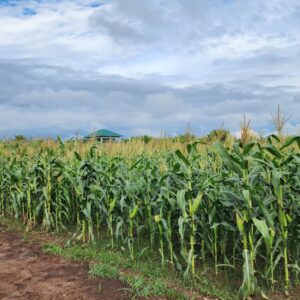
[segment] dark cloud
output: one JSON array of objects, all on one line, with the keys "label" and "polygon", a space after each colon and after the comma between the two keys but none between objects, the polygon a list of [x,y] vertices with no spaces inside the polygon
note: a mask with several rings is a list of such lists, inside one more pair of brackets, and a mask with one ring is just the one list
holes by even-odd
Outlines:
[{"label": "dark cloud", "polygon": [[159,134],[162,130],[170,135],[182,132],[189,122],[192,126],[194,131],[199,134],[209,131],[224,122],[227,127],[233,130],[237,130],[242,114],[246,112],[252,118],[257,130],[261,128],[269,128],[269,120],[266,116],[276,109],[276,105],[284,100],[286,104],[286,112],[299,111],[300,105],[297,94],[286,87],[268,88],[256,84],[255,89],[251,83],[239,82],[228,84],[206,84],[181,88],[177,88],[160,84],[149,79],[131,79],[114,76],[88,75],[65,68],[57,68],[26,61],[1,61],[0,66],[0,90],[2,91],[0,101],[0,131],[3,138],[19,133],[29,136],[42,135],[59,135],[68,136],[75,133],[85,134],[90,131],[102,127],[106,127],[119,131],[125,135],[148,133]]},{"label": "dark cloud", "polygon": [[[293,114],[288,130],[296,132],[300,117],[300,68],[299,55],[300,51],[299,24],[300,6],[298,0],[238,1],[159,0],[147,1],[134,0],[92,1],[39,1],[13,1],[14,5],[2,5],[0,13],[0,137],[9,136],[21,133],[31,136],[42,135],[59,135],[68,136],[76,132],[85,134],[92,130],[104,127],[120,132],[126,136],[145,133],[158,134],[163,130],[168,134],[181,133],[189,122],[196,133],[204,133],[224,123],[227,128],[237,132],[243,113],[248,114],[256,130],[271,131],[270,116],[279,103],[286,114]],[[34,13],[24,16],[23,10],[30,7]]]},{"label": "dark cloud", "polygon": [[299,103],[300,105],[300,94],[297,94],[293,96],[293,99],[295,103]]}]

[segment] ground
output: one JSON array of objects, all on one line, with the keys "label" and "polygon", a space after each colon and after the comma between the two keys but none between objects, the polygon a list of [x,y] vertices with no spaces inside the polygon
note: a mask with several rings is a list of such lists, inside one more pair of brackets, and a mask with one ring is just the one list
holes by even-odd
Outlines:
[{"label": "ground", "polygon": [[[14,230],[9,226],[0,224],[0,300],[16,299],[33,300],[49,300],[62,299],[71,300],[98,299],[121,300],[130,299],[133,291],[137,289],[134,294],[135,299],[159,300],[176,299],[210,300],[225,299],[238,299],[234,296],[226,295],[218,297],[211,297],[200,295],[194,291],[187,288],[177,288],[181,293],[170,293],[172,288],[164,288],[161,295],[151,296],[156,294],[159,286],[152,277],[158,275],[155,271],[149,282],[142,281],[136,269],[121,269],[125,276],[115,277],[115,272],[119,264],[126,265],[126,261],[122,260],[118,261],[117,257],[97,250],[97,255],[103,260],[101,265],[94,264],[103,268],[98,269],[89,268],[89,263],[96,262],[95,256],[88,252],[77,252],[73,260],[63,258],[63,252],[58,255],[45,254],[45,245],[49,253],[60,252],[59,244],[55,242],[55,238],[43,233],[32,233],[30,239],[23,238],[28,235],[22,230]],[[283,293],[274,293],[268,296],[270,300],[300,300],[300,289],[295,287],[288,296]],[[93,271],[104,278],[91,278],[88,273]],[[173,279],[173,291],[177,282]],[[252,300],[263,300],[257,296]],[[113,278],[125,279],[126,282]],[[82,260],[85,256],[90,258]],[[183,293],[185,297],[179,297]],[[144,294],[147,289],[149,293]],[[52,247],[52,252],[48,250]],[[163,280],[159,277],[158,281]]]},{"label": "ground", "polygon": [[41,299],[45,300],[64,299],[68,300],[83,299],[120,300],[130,299],[126,292],[126,285],[120,281],[113,279],[93,279],[88,276],[88,264],[74,261],[69,261],[57,256],[43,254],[39,245],[30,245],[22,240],[18,235],[10,232],[6,232],[4,227],[0,225],[0,299],[5,300],[11,299],[34,300]]}]

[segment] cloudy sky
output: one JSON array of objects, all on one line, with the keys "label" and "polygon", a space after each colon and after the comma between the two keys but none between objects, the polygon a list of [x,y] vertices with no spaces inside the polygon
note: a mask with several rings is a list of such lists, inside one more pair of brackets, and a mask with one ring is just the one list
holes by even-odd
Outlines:
[{"label": "cloudy sky", "polygon": [[275,111],[279,103],[286,115],[293,114],[286,129],[291,133],[298,133],[300,129],[300,0],[106,0],[77,0],[73,1],[59,0],[0,0],[0,137],[8,137],[24,133],[27,137],[85,134],[95,129],[106,128],[116,131],[126,136],[148,134],[158,135],[162,132],[171,135],[182,133],[189,123],[194,133],[203,134],[222,125],[236,133],[244,112],[251,119],[254,129],[263,133],[272,131],[270,114]]}]

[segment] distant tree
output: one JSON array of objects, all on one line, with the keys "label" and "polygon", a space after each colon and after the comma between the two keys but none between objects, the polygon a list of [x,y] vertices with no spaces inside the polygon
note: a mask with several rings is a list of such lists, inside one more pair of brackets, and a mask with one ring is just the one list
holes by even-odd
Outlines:
[{"label": "distant tree", "polygon": [[15,138],[16,141],[26,141],[27,140],[26,137],[20,134],[18,135],[16,135]]},{"label": "distant tree", "polygon": [[214,129],[216,130],[212,130],[207,136],[208,141],[216,141],[225,142],[230,133],[229,132],[228,130],[222,129]]},{"label": "distant tree", "polygon": [[181,142],[182,143],[189,143],[195,140],[196,138],[196,136],[190,133],[186,132],[186,133],[182,135],[179,135],[173,140]]},{"label": "distant tree", "polygon": [[147,135],[144,135],[143,138],[142,138],[145,144],[149,143],[151,141],[152,137]]}]

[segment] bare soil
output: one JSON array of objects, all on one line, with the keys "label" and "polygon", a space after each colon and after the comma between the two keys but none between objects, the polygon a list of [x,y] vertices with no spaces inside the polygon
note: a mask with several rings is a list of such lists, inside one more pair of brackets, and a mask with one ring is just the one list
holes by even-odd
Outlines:
[{"label": "bare soil", "polygon": [[[72,260],[67,260],[59,256],[48,254],[44,254],[41,248],[41,241],[51,241],[50,237],[46,235],[38,235],[36,238],[37,244],[30,244],[22,239],[21,234],[17,232],[6,231],[7,226],[0,224],[0,300],[16,299],[29,300],[117,300],[128,300],[130,298],[127,292],[129,286],[121,281],[113,279],[93,279],[88,276],[89,267],[87,262],[80,262]],[[282,293],[274,293],[268,297],[271,300],[300,300],[300,288],[296,287],[289,296]],[[164,297],[147,297],[142,299],[153,300],[167,300],[170,298]],[[207,300],[215,300],[218,298],[205,297],[200,295],[192,298]],[[257,296],[252,299],[259,300],[263,298]]]},{"label": "bare soil", "polygon": [[17,234],[5,231],[5,227],[0,225],[0,299],[5,300],[11,299],[34,300],[59,300],[64,299],[68,300],[91,299],[100,299],[121,300],[130,299],[126,292],[127,286],[121,281],[110,279],[95,279],[89,278],[88,273],[89,269],[87,263],[71,261],[52,255],[44,255],[39,245],[30,245],[21,239]]}]

